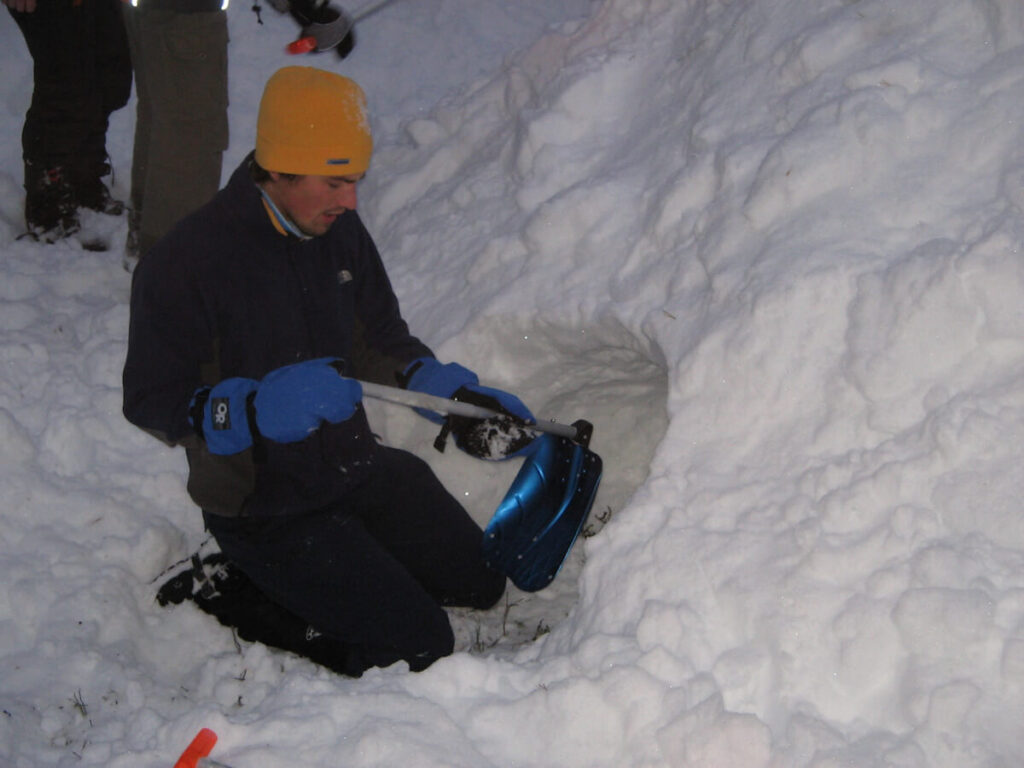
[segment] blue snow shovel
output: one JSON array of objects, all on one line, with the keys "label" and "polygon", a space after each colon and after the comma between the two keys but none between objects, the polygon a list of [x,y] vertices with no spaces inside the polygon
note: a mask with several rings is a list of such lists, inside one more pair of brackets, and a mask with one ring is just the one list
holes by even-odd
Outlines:
[{"label": "blue snow shovel", "polygon": [[[544,421],[524,427],[543,434],[533,441],[520,469],[484,532],[483,555],[488,566],[504,574],[522,591],[539,591],[553,581],[585,523],[596,496],[602,473],[602,460],[588,447],[593,428],[589,422],[578,420],[572,426]],[[361,381],[364,396],[445,414],[481,419],[500,417],[495,411],[468,403]]]},{"label": "blue snow shovel", "polygon": [[552,582],[581,530],[592,506],[602,474],[602,460],[582,443],[560,436],[545,433],[532,443],[533,450],[526,458],[504,499],[499,505],[484,533],[483,554],[488,565],[508,576],[517,587],[525,591],[538,591]]}]

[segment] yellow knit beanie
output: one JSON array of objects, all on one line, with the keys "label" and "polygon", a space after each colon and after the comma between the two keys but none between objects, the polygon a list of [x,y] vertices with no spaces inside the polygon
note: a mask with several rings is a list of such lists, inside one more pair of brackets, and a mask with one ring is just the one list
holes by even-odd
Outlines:
[{"label": "yellow knit beanie", "polygon": [[279,70],[267,81],[258,112],[255,159],[265,170],[289,174],[343,176],[361,174],[367,170],[372,152],[372,142],[364,93],[354,81],[338,74],[310,67],[290,66]]}]

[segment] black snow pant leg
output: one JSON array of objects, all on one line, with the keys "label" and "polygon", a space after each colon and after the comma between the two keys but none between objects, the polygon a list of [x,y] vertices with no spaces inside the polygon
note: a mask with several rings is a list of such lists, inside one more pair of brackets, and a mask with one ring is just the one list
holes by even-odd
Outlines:
[{"label": "black snow pant leg", "polygon": [[481,553],[482,531],[421,460],[405,452],[382,447],[375,458],[375,469],[368,482],[335,505],[315,512],[269,518],[226,518],[206,514],[207,524],[225,554],[271,600],[349,648],[346,673],[356,675],[373,666],[386,666],[405,659],[413,670],[420,670],[452,652],[454,640],[443,604],[486,608],[496,603],[505,590],[505,577],[485,567]]},{"label": "black snow pant leg", "polygon": [[118,0],[84,0],[77,4],[70,0],[38,0],[36,9],[30,13],[10,12],[23,34],[33,61],[34,87],[22,134],[23,155],[26,162],[39,168],[59,166],[102,168],[106,160],[105,136],[110,113],[128,102],[131,85],[131,66]]},{"label": "black snow pant leg", "polygon": [[80,156],[81,161],[73,166],[78,183],[84,186],[94,184],[109,172],[108,155],[106,141],[110,115],[127,104],[131,95],[132,79],[132,68],[127,36],[123,20],[120,0],[91,0],[95,6],[95,54],[96,77],[102,120],[96,121],[90,134],[83,138],[83,149]]}]

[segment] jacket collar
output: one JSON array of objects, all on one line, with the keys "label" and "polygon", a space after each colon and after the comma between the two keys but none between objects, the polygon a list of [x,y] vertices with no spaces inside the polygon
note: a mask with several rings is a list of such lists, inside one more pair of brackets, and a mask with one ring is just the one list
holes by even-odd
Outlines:
[{"label": "jacket collar", "polygon": [[264,207],[270,217],[271,221],[275,228],[280,234],[285,235],[291,234],[301,240],[307,240],[312,237],[303,232],[287,217],[283,214],[263,188],[257,186],[261,194]]},{"label": "jacket collar", "polygon": [[281,223],[288,220],[276,209],[267,208],[269,200],[265,197],[261,188],[253,181],[250,168],[254,157],[254,152],[250,152],[233,172],[223,190],[223,199],[232,217],[236,217],[243,228],[248,232],[268,234],[272,232],[285,236],[290,232]]}]

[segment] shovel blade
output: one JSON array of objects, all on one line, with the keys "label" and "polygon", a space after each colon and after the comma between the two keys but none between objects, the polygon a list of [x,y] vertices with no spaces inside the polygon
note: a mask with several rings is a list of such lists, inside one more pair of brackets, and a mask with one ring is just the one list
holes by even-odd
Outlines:
[{"label": "shovel blade", "polygon": [[549,585],[556,576],[585,522],[593,504],[602,473],[602,462],[598,455],[564,437],[545,434],[535,440],[535,448],[525,460],[505,497],[497,509],[484,532],[483,554],[488,566],[506,575],[521,591],[537,591]]}]

